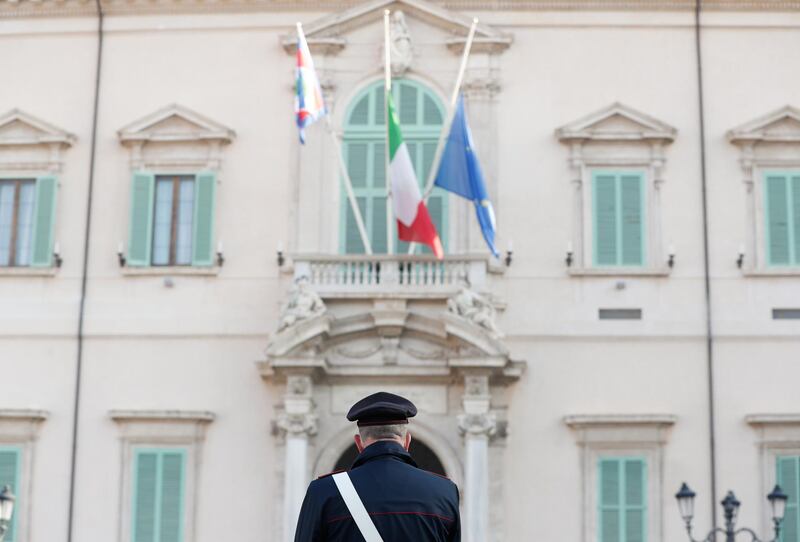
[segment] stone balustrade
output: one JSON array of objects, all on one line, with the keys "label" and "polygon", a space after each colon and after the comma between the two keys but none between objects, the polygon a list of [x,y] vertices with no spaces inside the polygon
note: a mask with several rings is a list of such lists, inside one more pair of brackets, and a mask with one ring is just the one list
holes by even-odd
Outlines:
[{"label": "stone balustrade", "polygon": [[473,289],[484,289],[491,259],[485,255],[449,255],[439,262],[431,255],[380,255],[297,255],[293,257],[295,278],[307,277],[314,290],[323,298],[372,297],[376,295],[398,295],[402,297],[446,297],[457,291],[465,278]]}]

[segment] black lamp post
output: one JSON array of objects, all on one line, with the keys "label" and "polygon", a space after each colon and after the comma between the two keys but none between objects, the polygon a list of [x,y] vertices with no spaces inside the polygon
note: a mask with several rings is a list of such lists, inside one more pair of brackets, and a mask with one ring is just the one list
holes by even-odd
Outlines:
[{"label": "black lamp post", "polygon": [[[736,521],[739,508],[741,504],[731,490],[721,502],[724,511],[725,523],[725,528],[716,528],[709,532],[702,542],[714,542],[718,533],[725,535],[725,542],[734,542],[736,537],[743,532],[749,534],[752,542],[762,542],[752,529],[744,527],[736,529]],[[685,523],[690,542],[701,542],[694,539],[692,535],[692,522],[694,510],[694,499],[696,494],[689,488],[687,484],[683,483],[679,491],[675,496],[677,500],[680,513]],[[771,507],[772,518],[774,526],[774,538],[769,542],[776,542],[780,534],[780,526],[784,516],[788,497],[781,489],[778,484],[767,497]]]},{"label": "black lamp post", "polygon": [[16,498],[12,492],[10,486],[5,485],[0,493],[0,542],[2,542],[11,522],[15,501]]}]

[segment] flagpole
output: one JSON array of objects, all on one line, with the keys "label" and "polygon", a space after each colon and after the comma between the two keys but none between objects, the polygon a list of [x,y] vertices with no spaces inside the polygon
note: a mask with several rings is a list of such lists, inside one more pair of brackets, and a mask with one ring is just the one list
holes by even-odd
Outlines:
[{"label": "flagpole", "polygon": [[394,238],[393,234],[394,228],[394,214],[392,206],[392,196],[390,172],[389,126],[388,111],[388,102],[391,89],[390,45],[390,10],[386,9],[384,12],[384,62],[385,66],[384,75],[385,89],[384,104],[384,108],[386,131],[385,156],[385,166],[386,168],[385,177],[387,188],[386,210],[387,224],[387,253],[391,255],[394,251]]},{"label": "flagpole", "polygon": [[[441,158],[454,116],[459,93],[462,85],[469,56],[476,31],[478,22],[478,18],[473,18],[472,24],[469,31],[462,56],[461,62],[447,112],[447,116],[446,121],[443,125],[431,166],[423,195],[423,200],[426,204],[433,189]],[[409,248],[408,255],[413,252],[414,246],[413,242]]]},{"label": "flagpole", "polygon": [[352,186],[352,182],[344,160],[340,143],[338,137],[333,129],[330,117],[326,115],[326,127],[333,141],[339,167],[345,182],[345,187],[348,199],[354,215],[361,239],[365,249],[366,254],[373,255],[371,244],[363,220],[360,208],[358,206],[354,191]]},{"label": "flagpole", "polygon": [[[333,129],[329,114],[324,112],[327,130],[332,137],[339,167],[345,180],[345,186],[347,194],[366,253],[372,255],[372,249],[359,207],[353,190],[351,178],[344,162],[340,143]],[[305,44],[305,39],[302,24],[298,21],[296,25],[299,41]],[[300,47],[300,42],[297,46]]]},{"label": "flagpole", "polygon": [[465,73],[471,48],[477,28],[478,19],[474,17],[465,45],[460,66],[450,102],[446,121],[441,132],[433,162],[429,174],[424,195],[424,200],[427,201],[433,186],[447,137],[449,134],[449,128],[455,114],[455,109]]}]

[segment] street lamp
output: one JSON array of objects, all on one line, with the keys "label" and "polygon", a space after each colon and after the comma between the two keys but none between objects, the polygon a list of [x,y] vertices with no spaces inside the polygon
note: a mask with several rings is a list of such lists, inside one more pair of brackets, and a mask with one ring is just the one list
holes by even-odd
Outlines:
[{"label": "street lamp", "polygon": [[[751,542],[761,542],[756,533],[751,529],[745,527],[737,529],[735,527],[736,521],[741,504],[731,490],[721,502],[724,511],[725,523],[725,528],[716,528],[709,532],[702,542],[715,542],[717,534],[721,533],[725,535],[725,542],[734,542],[736,537],[743,532],[751,535]],[[694,511],[694,499],[696,494],[687,486],[684,482],[675,497],[678,503],[680,513],[685,523],[690,542],[701,542],[694,539],[692,535],[692,522]],[[769,542],[777,542],[780,532],[780,525],[784,517],[788,497],[781,489],[777,484],[767,498],[771,507],[771,513],[774,526],[774,538]]]},{"label": "street lamp", "polygon": [[5,485],[0,492],[0,542],[2,542],[5,535],[11,523],[12,516],[16,497],[13,494],[9,485]]}]

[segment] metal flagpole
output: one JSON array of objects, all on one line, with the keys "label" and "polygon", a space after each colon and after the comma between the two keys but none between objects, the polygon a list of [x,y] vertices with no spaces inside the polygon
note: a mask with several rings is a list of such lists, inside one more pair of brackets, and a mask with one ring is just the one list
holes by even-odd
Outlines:
[{"label": "metal flagpole", "polygon": [[351,206],[366,254],[373,255],[371,244],[364,224],[362,215],[355,196],[351,179],[344,160],[340,143],[331,123],[329,115],[326,115],[326,127],[333,141],[339,167],[344,178],[347,196]]},{"label": "metal flagpole", "polygon": [[384,107],[386,131],[385,156],[385,163],[386,171],[385,176],[387,188],[386,213],[387,221],[387,253],[392,254],[394,251],[394,238],[393,233],[394,227],[394,215],[392,205],[392,196],[390,172],[389,126],[388,111],[388,102],[391,89],[390,46],[390,22],[389,20],[390,12],[388,9],[384,11],[384,31],[385,37],[384,42],[385,86]]},{"label": "metal flagpole", "polygon": [[[433,189],[436,176],[441,158],[453,119],[460,89],[462,85],[469,56],[476,31],[478,22],[478,18],[473,18],[472,24],[470,28],[463,53],[462,58],[447,113],[447,117],[440,135],[423,195],[423,200],[427,205],[427,201]],[[414,249],[414,243],[410,244],[408,254],[412,253]]]}]

